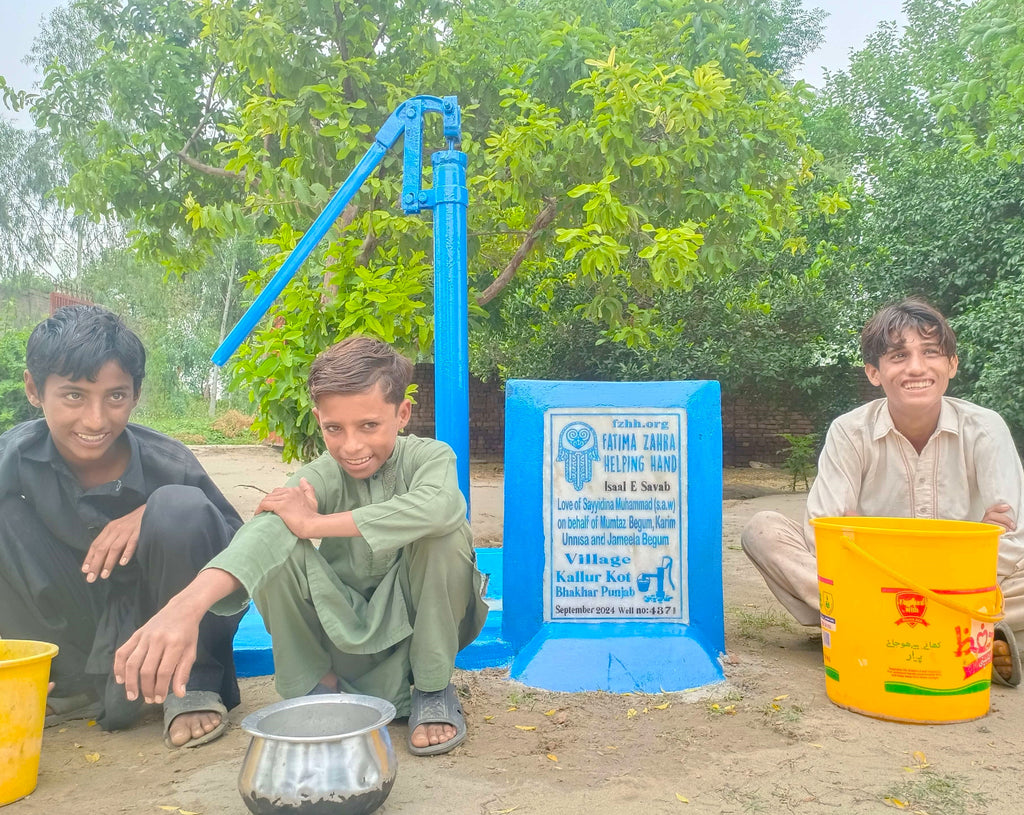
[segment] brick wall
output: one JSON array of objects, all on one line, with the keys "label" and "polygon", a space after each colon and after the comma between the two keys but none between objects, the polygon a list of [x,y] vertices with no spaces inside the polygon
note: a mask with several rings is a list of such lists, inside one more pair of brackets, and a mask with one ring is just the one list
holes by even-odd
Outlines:
[{"label": "brick wall", "polygon": [[[781,463],[786,442],[780,437],[781,433],[804,434],[815,431],[811,421],[797,411],[779,409],[754,401],[724,396],[722,408],[723,434],[723,462],[725,466],[746,466],[752,461],[776,464]],[[504,454],[504,391],[498,383],[485,383],[470,377],[470,454],[474,459],[501,460]],[[433,437],[435,429],[434,396],[434,370],[432,364],[418,364],[415,369],[414,380],[419,386],[408,430],[416,435]],[[865,401],[881,396],[880,390],[870,386],[863,374],[856,372],[863,382],[859,393]]]},{"label": "brick wall", "polygon": [[725,466],[746,466],[752,461],[767,463],[780,463],[784,457],[782,453],[788,443],[781,437],[780,433],[803,434],[814,432],[814,428],[810,420],[795,411],[778,409],[740,398],[723,397],[722,411],[723,433],[723,462]]},{"label": "brick wall", "polygon": [[[7,328],[30,328],[50,315],[48,298],[45,292],[33,291],[11,293],[0,285],[0,308],[4,308],[3,315],[4,319],[12,319],[14,324]],[[8,311],[5,306],[8,299],[13,305],[13,309]]]},{"label": "brick wall", "polygon": [[[503,459],[504,443],[504,391],[498,383],[484,383],[470,376],[470,454],[473,459],[499,460]],[[435,429],[434,386],[434,365],[427,363],[415,365],[414,380],[418,386],[408,431],[419,436],[433,437]]]}]

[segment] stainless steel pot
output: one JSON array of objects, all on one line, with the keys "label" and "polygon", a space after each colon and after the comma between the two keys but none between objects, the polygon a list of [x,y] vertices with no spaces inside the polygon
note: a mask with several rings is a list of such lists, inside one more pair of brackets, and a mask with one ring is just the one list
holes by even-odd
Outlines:
[{"label": "stainless steel pot", "polygon": [[287,813],[306,815],[367,815],[380,807],[390,792],[396,776],[397,762],[387,727],[397,712],[390,702],[370,696],[343,694],[324,694],[281,701],[249,715],[242,722],[242,728],[252,736],[239,776],[239,790],[248,809],[257,815],[280,815]]}]

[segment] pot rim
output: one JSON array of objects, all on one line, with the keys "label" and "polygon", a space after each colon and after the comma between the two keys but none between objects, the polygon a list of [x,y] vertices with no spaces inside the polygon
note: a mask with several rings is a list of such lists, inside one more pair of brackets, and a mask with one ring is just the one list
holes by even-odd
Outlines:
[{"label": "pot rim", "polygon": [[[263,708],[250,714],[243,719],[240,726],[247,733],[256,738],[293,743],[319,743],[339,741],[374,731],[384,727],[396,717],[396,709],[392,703],[381,698],[365,695],[337,693],[339,694],[322,694],[286,699]],[[261,730],[261,723],[268,716],[286,710],[312,705],[323,705],[325,704],[359,704],[372,709],[378,713],[377,721],[363,728],[333,735],[323,736],[287,736],[268,733]]]}]

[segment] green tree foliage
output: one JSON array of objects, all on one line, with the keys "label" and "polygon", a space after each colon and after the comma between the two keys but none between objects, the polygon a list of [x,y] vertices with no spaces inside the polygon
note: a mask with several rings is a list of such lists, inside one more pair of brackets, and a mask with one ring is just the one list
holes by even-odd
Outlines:
[{"label": "green tree foliage", "polygon": [[20,422],[39,416],[39,411],[31,406],[26,398],[24,388],[25,354],[27,341],[30,332],[27,328],[19,330],[6,330],[0,334],[0,434]]},{"label": "green tree foliage", "polygon": [[966,57],[957,76],[940,89],[933,100],[938,106],[939,118],[950,128],[968,155],[997,158],[1001,164],[1021,163],[1024,158],[1024,5],[1014,0],[980,0],[965,11],[959,31],[959,44]]},{"label": "green tree foliage", "polygon": [[1024,357],[1024,274],[998,282],[991,292],[978,292],[965,299],[962,315],[953,321],[953,328],[957,331],[962,373],[957,375],[966,379],[965,390],[971,398],[999,412],[1010,426],[1019,450],[1024,448],[1024,376],[1021,371],[1021,361]]},{"label": "green tree foliage", "polygon": [[200,36],[202,26],[193,0],[115,0],[108,2],[85,0],[52,16],[51,29],[33,52],[37,63],[45,67],[42,91],[25,97],[37,125],[51,135],[73,173],[57,190],[61,202],[95,220],[114,219],[134,226],[133,247],[143,258],[174,262],[179,270],[195,265],[195,255],[189,253],[200,236],[185,229],[183,202],[190,196],[216,195],[222,201],[242,198],[240,179],[216,165],[215,146],[222,138],[224,123],[232,118],[235,100],[223,90],[241,81],[216,59],[209,41]]},{"label": "green tree foliage", "polygon": [[[95,217],[116,216],[134,224],[136,249],[179,270],[202,266],[197,254],[242,233],[264,241],[269,257],[248,279],[254,288],[267,280],[347,175],[393,107],[415,93],[458,94],[464,107],[464,140],[471,167],[470,283],[483,307],[499,296],[535,298],[522,279],[546,293],[561,289],[588,292],[580,311],[603,344],[646,349],[679,330],[659,309],[663,295],[767,264],[781,252],[804,253],[809,225],[848,206],[839,191],[811,183],[820,157],[802,131],[803,91],[781,80],[820,33],[820,16],[789,0],[684,0],[599,3],[414,0],[400,4],[371,0],[82,0],[76,5],[92,56],[82,64],[50,63],[41,94],[30,101],[37,122],[53,134],[76,171],[62,191],[64,200]],[[378,335],[414,355],[429,356],[432,339],[429,222],[396,213],[401,161],[397,155],[385,160],[240,354],[235,383],[252,389],[263,432],[282,435],[288,456],[313,454],[317,435],[303,386],[308,361],[328,343],[356,331]],[[476,327],[495,319],[476,309]],[[440,147],[435,124],[427,140]]]},{"label": "green tree foliage", "polygon": [[952,0],[912,0],[904,5],[909,22],[903,32],[884,24],[852,59],[849,71],[833,76],[807,129],[838,172],[849,170],[863,186],[859,197],[867,204],[840,259],[860,288],[859,297],[849,302],[874,308],[907,295],[922,295],[948,314],[961,337],[963,362],[950,390],[1000,410],[1019,439],[1024,439],[1024,375],[1020,370],[1014,327],[1024,275],[1023,209],[1024,203],[1021,115],[1024,38],[1020,3],[983,0],[974,4]]},{"label": "green tree foliage", "polygon": [[220,245],[205,267],[180,275],[168,274],[166,268],[124,250],[108,251],[84,270],[80,280],[93,300],[118,313],[142,338],[147,350],[147,380],[143,395],[145,407],[161,413],[180,412],[208,392],[210,385],[210,352],[221,340],[222,313],[226,305],[230,322],[240,317],[246,303],[239,300],[240,288],[236,283],[229,303],[225,304],[229,284],[239,278],[239,271],[259,264],[260,259],[252,242],[237,239]]},{"label": "green tree foliage", "polygon": [[[530,278],[500,301],[500,318],[472,335],[474,372],[483,378],[516,376],[543,379],[561,379],[571,370],[575,379],[628,380],[717,379],[727,396],[753,398],[763,403],[796,408],[822,428],[838,414],[858,404],[858,332],[870,313],[846,267],[832,263],[832,249],[823,245],[810,268],[798,274],[787,272],[778,257],[774,273],[749,268],[727,277],[698,281],[690,289],[665,292],[659,298],[662,326],[670,326],[650,348],[631,348],[623,343],[609,342],[601,328],[583,315],[594,289],[587,285],[551,286],[541,308],[527,290],[535,282],[539,291],[542,280]],[[570,265],[564,265],[567,278],[574,274]]]},{"label": "green tree foliage", "polygon": [[[316,122],[329,121],[313,133],[302,130],[303,116],[285,144],[267,205],[277,210],[282,190],[304,190],[309,159],[326,135],[339,158],[357,157],[362,146],[352,133],[372,131],[369,108],[381,122],[389,106],[414,93],[453,87],[475,103],[467,108],[464,146],[477,173],[471,177],[471,282],[484,306],[522,272],[540,277],[540,291],[583,284],[589,293],[583,316],[603,329],[603,339],[643,348],[662,333],[656,293],[723,275],[799,229],[801,208],[793,192],[809,179],[817,154],[801,139],[798,99],[779,80],[754,66],[757,54],[721,6],[705,3],[616,8],[577,4],[512,7],[481,2],[448,17],[448,37],[427,36],[435,55],[409,70],[399,54],[375,53],[365,74],[349,73],[358,100],[387,100],[384,110],[345,98],[346,83],[303,86],[304,76],[273,98],[250,99],[249,107],[263,119],[240,128],[249,138],[230,145],[239,163],[263,158],[264,178],[270,179],[264,146],[268,125],[276,131],[282,106],[290,111],[309,94],[328,108],[311,111]],[[302,385],[308,361],[329,341],[358,329],[429,355],[431,299],[425,225],[396,217],[381,204],[398,198],[397,160],[391,158],[369,184],[372,200],[324,250],[320,260],[283,298],[276,312],[284,324],[256,336],[237,367],[242,383],[257,383],[260,414],[286,441],[286,453],[312,454],[317,437]],[[295,245],[294,215],[281,211],[276,241],[282,253]],[[405,68],[404,83],[376,90],[384,64]],[[320,301],[324,279],[348,295],[342,302]],[[550,275],[559,253],[574,266],[573,276]],[[270,87],[271,67],[262,64],[256,87]],[[311,188],[317,207],[332,182]],[[843,205],[825,195],[811,210]],[[398,24],[385,18],[379,29]],[[365,45],[356,50],[371,61]]]}]

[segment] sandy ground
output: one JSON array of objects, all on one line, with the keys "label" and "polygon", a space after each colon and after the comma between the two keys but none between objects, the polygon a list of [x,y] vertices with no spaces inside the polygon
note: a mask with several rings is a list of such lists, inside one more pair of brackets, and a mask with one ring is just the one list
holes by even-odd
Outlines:
[{"label": "sandy ground", "polygon": [[[390,727],[400,764],[396,784],[381,814],[426,813],[442,808],[448,815],[714,813],[879,813],[899,810],[936,815],[1024,811],[1021,779],[1024,761],[1011,746],[1019,744],[1024,718],[1019,692],[994,688],[990,715],[971,723],[931,726],[878,721],[835,707],[825,695],[819,635],[789,622],[739,548],[739,531],[753,512],[769,507],[800,517],[803,495],[790,493],[784,477],[776,471],[727,471],[723,542],[727,653],[724,663],[727,682],[695,692],[658,695],[562,694],[532,689],[509,680],[504,671],[457,672],[455,680],[465,702],[470,731],[467,741],[450,755],[429,759],[412,757],[405,749],[406,726]],[[155,713],[130,731],[110,734],[81,721],[45,731],[38,791],[4,811],[14,815],[101,815],[107,813],[246,815],[235,781],[249,739],[236,725],[219,741],[195,750],[168,751],[160,742],[160,717]],[[283,465],[271,448],[195,448],[210,473],[243,514],[251,513],[262,491],[279,484],[295,465]],[[473,519],[478,545],[501,543],[501,466],[484,464],[473,467]],[[278,699],[269,677],[242,680],[242,704],[229,715],[235,725],[247,714]]]}]

